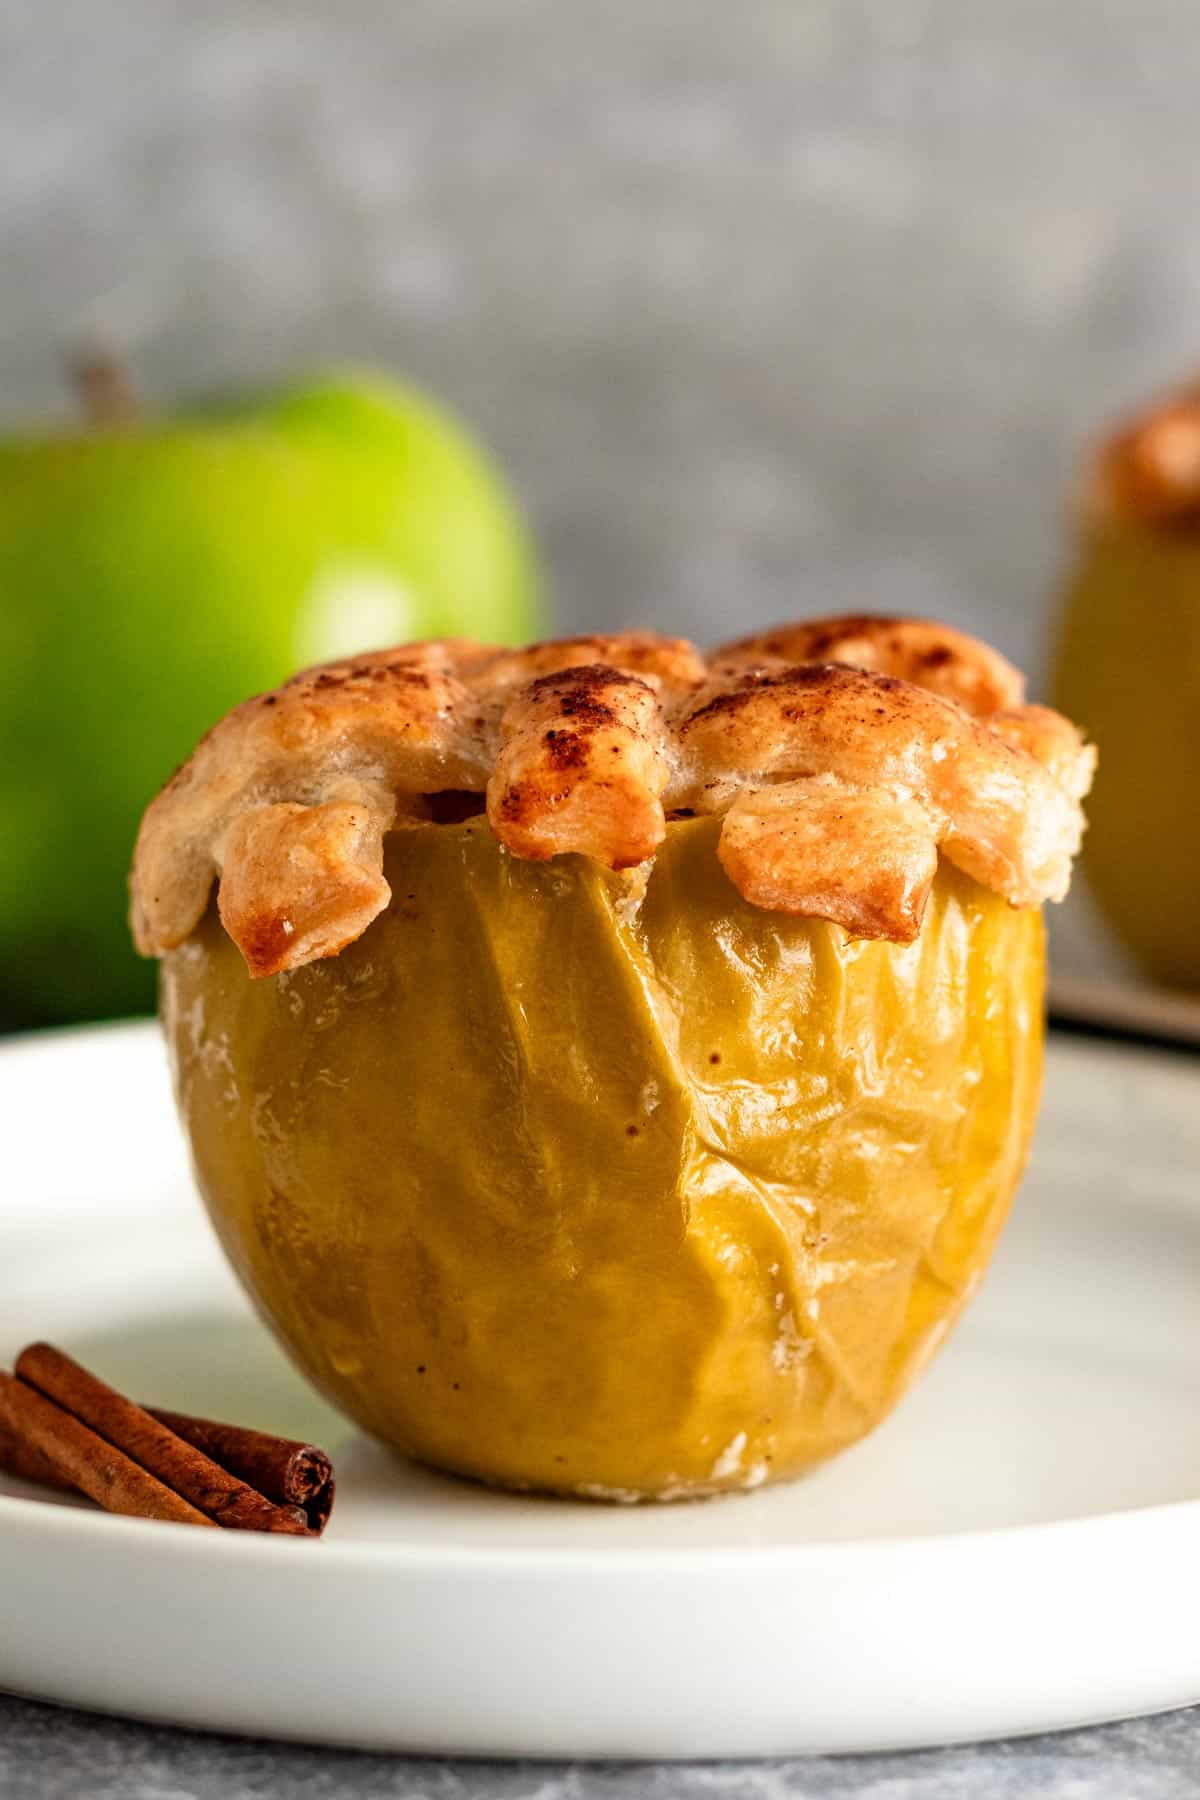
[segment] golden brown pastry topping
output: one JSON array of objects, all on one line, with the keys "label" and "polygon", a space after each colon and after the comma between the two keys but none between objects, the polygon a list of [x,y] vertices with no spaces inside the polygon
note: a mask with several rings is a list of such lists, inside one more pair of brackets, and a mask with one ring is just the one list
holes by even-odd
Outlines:
[{"label": "golden brown pastry topping", "polygon": [[[726,813],[726,830],[737,827],[737,796],[781,782],[788,783],[797,820],[815,805],[796,837],[783,839],[778,824],[762,843],[771,860],[775,910],[835,918],[825,902],[833,844],[827,841],[814,892],[808,874],[818,814],[846,845],[840,860],[848,887],[862,888],[864,855],[851,856],[854,813],[841,823],[824,784],[826,778],[880,800],[872,815],[878,826],[886,816],[885,798],[904,805],[897,834],[913,870],[937,859],[912,853],[919,809],[930,849],[940,847],[952,863],[1021,906],[1064,896],[1082,827],[1078,803],[1034,755],[1007,742],[955,704],[906,681],[834,664],[804,664],[772,673],[734,677],[732,684],[701,694],[678,722],[677,739],[682,751],[672,797],[692,811]],[[877,929],[861,933],[902,939],[916,935],[929,881],[910,890],[902,907],[880,911]],[[790,843],[790,875],[781,881],[785,843]],[[810,800],[808,788],[815,777],[822,784]],[[738,868],[745,870],[748,846],[744,842]],[[892,846],[880,863],[892,867]],[[748,898],[749,886],[732,876]]]},{"label": "golden brown pastry topping", "polygon": [[744,899],[767,909],[834,920],[855,935],[908,940],[917,934],[939,854],[1021,907],[1063,897],[1083,826],[1081,802],[1095,758],[1070,722],[1046,708],[1021,705],[1021,676],[984,644],[933,622],[854,616],[778,628],[704,656],[687,642],[643,632],[554,641],[512,653],[456,639],[399,647],[304,671],[275,692],[243,703],[218,724],[148,809],[138,838],[132,879],[134,936],[145,954],[160,954],[184,941],[203,916],[215,878],[221,917],[255,977],[278,973],[335,953],[360,935],[391,898],[383,872],[383,840],[391,828],[486,813],[492,832],[515,857],[539,861],[572,851],[619,870],[646,862],[662,840],[671,814],[723,814],[719,859]]},{"label": "golden brown pastry topping", "polygon": [[986,720],[990,730],[1033,756],[1046,767],[1057,782],[1078,802],[1090,791],[1097,761],[1097,749],[1085,741],[1079,729],[1061,713],[1038,703],[1005,709],[992,715]]},{"label": "golden brown pastry topping", "polygon": [[708,677],[708,666],[701,652],[687,640],[665,637],[649,631],[631,631],[623,633],[583,636],[551,641],[497,654],[477,677],[476,688],[485,696],[509,692],[541,676],[557,674],[569,669],[598,665],[617,668],[640,679],[665,699],[692,691]]},{"label": "golden brown pastry topping", "polygon": [[1140,526],[1152,529],[1195,529],[1200,527],[1200,381],[1140,412],[1099,446],[1086,477],[1083,498],[1084,519],[1094,526]]},{"label": "golden brown pastry topping", "polygon": [[810,662],[834,662],[907,680],[956,701],[977,715],[1020,704],[1024,694],[1024,680],[1019,671],[990,646],[960,631],[933,621],[877,615],[845,615],[777,627],[734,642],[713,653],[711,660],[718,667],[784,666]]},{"label": "golden brown pastry topping", "polygon": [[487,789],[487,815],[495,836],[516,856],[543,861],[561,852],[579,850],[617,870],[635,865],[652,855],[666,832],[661,796],[669,775],[662,708],[653,689],[640,677],[601,663],[571,667],[517,686],[500,724],[500,748]]}]

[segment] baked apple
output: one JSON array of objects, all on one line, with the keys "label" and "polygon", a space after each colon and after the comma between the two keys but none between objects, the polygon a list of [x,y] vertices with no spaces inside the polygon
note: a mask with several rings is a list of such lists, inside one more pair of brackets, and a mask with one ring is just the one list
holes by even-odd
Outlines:
[{"label": "baked apple", "polygon": [[866,618],[789,627],[705,656],[681,641],[634,633],[500,652],[456,641],[416,645],[307,672],[223,719],[146,813],[132,874],[136,941],[162,960],[162,1015],[200,1187],[232,1265],[303,1371],[359,1424],[413,1457],[493,1484],[618,1500],[692,1497],[793,1475],[852,1443],[878,1423],[941,1341],[982,1274],[1020,1177],[1036,1112],[1042,1056],[1043,902],[1065,892],[1093,755],[1063,717],[1023,705],[1017,673],[986,647],[930,623]]}]

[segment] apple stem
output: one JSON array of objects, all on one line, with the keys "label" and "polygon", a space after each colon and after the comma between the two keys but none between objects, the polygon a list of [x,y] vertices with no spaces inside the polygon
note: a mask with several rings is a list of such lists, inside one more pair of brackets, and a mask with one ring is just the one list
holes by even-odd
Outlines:
[{"label": "apple stem", "polygon": [[68,374],[85,419],[96,429],[117,429],[131,425],[139,416],[140,408],[129,370],[116,356],[104,350],[90,349],[71,357],[68,364]]}]

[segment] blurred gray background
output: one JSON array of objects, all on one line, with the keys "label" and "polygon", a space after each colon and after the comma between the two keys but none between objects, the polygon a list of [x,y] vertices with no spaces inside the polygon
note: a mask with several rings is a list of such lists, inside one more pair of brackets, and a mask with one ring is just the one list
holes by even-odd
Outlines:
[{"label": "blurred gray background", "polygon": [[[567,628],[645,618],[704,639],[805,610],[860,607],[929,612],[982,631],[1036,673],[1044,667],[1063,540],[1061,503],[1081,440],[1114,412],[1200,360],[1200,6],[1177,0],[756,0],[733,6],[621,0],[343,0],[338,6],[263,0],[0,0],[0,425],[67,412],[58,359],[63,345],[99,335],[130,355],[149,400],[332,359],[375,360],[413,375],[452,401],[504,459],[542,537],[560,621]],[[1105,955],[1076,904],[1063,954],[1083,968]]]}]

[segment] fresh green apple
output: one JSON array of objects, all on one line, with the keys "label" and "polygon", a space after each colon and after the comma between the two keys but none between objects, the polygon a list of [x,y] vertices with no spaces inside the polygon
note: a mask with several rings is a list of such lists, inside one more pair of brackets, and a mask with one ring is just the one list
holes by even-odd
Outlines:
[{"label": "fresh green apple", "polygon": [[499,642],[523,641],[539,623],[538,582],[527,536],[498,474],[463,430],[424,397],[379,376],[336,373],[275,392],[68,436],[25,436],[0,447],[0,1024],[110,1016],[152,1005],[152,975],[127,948],[126,873],[139,816],[153,793],[208,726],[234,702],[311,662],[417,636],[461,634]]}]

